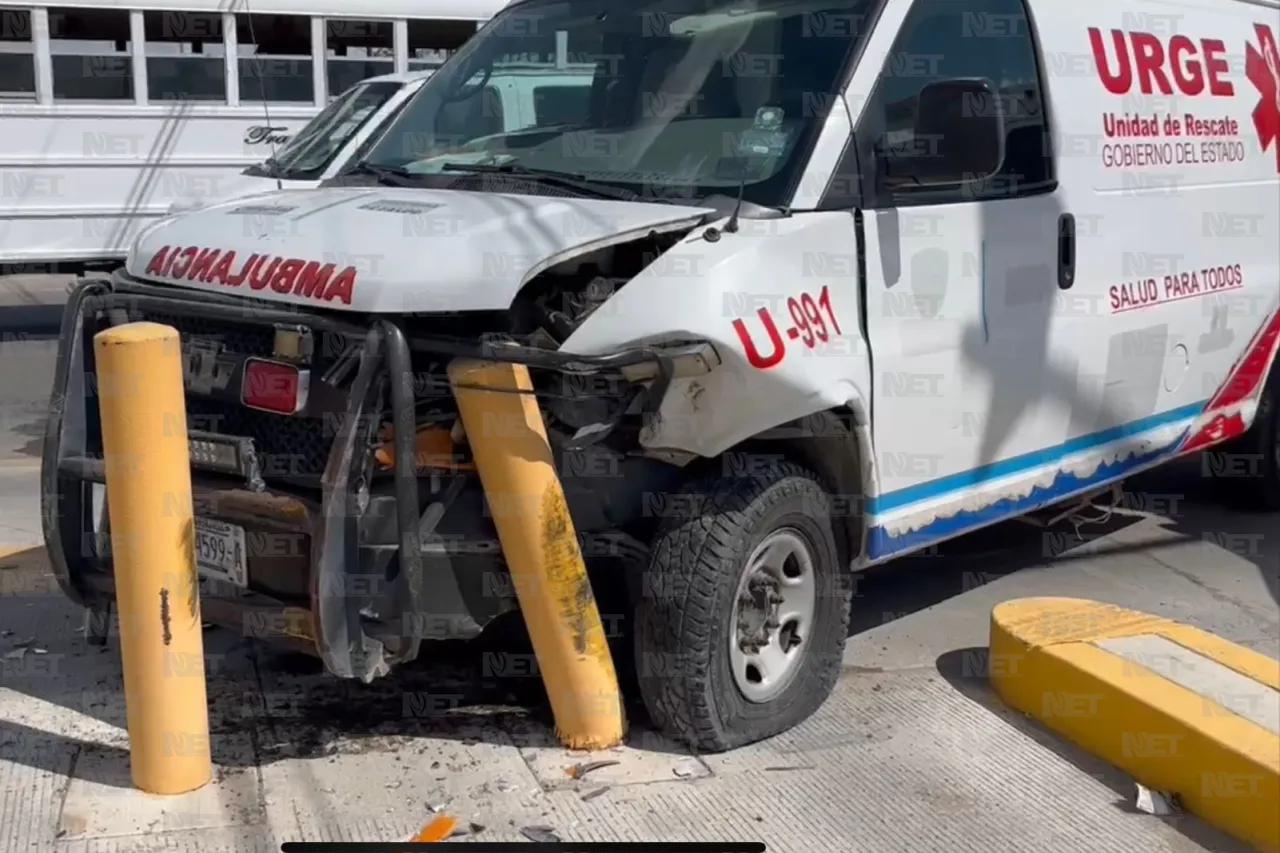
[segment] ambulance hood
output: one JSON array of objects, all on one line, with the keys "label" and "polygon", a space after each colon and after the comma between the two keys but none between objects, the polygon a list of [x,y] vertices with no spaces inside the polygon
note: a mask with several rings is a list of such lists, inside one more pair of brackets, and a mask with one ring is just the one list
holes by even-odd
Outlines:
[{"label": "ambulance hood", "polygon": [[521,286],[545,268],[583,253],[646,235],[689,227],[713,209],[661,203],[529,196],[447,190],[326,188],[277,192],[217,204],[162,220],[137,238],[126,262],[127,273],[136,278],[183,287],[330,309],[375,313],[442,312],[504,309],[510,306]]}]

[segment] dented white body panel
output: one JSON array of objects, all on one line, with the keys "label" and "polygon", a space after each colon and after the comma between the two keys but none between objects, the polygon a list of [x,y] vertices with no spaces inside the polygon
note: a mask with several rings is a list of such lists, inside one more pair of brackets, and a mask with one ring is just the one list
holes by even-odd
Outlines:
[{"label": "dented white body panel", "polygon": [[[1152,35],[1135,23],[1132,4],[1032,2],[1045,104],[1059,136],[1084,147],[1057,151],[1053,180],[1039,191],[1007,198],[855,209],[823,209],[821,204],[884,70],[912,3],[887,3],[807,162],[786,216],[737,221],[697,206],[422,189],[338,189],[270,194],[166,221],[138,238],[127,267],[138,278],[333,309],[380,313],[503,310],[541,270],[656,231],[687,231],[678,243],[633,277],[563,343],[568,353],[603,354],[634,344],[702,340],[714,345],[722,363],[707,375],[675,381],[656,424],[641,437],[647,448],[713,457],[764,431],[820,411],[851,411],[863,461],[866,540],[862,563],[877,563],[977,528],[1105,487],[1133,473],[1241,433],[1251,425],[1280,340],[1280,82],[1274,26],[1262,4],[1190,2],[1169,8],[1186,40]],[[1196,69],[1152,64],[1154,38],[1164,54],[1199,57]],[[1063,215],[1073,216],[1072,275],[1063,278]],[[1053,73],[1053,63],[1083,57],[1079,73]],[[1161,132],[1142,138],[1142,120],[1152,114]],[[1158,90],[1177,83],[1178,104]]]}]

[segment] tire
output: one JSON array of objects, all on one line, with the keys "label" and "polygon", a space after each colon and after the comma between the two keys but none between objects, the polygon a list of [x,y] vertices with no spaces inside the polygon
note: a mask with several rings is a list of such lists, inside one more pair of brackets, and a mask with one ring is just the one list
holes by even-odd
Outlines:
[{"label": "tire", "polygon": [[[636,609],[635,662],[641,698],[653,723],[667,736],[705,753],[722,752],[785,732],[810,717],[828,698],[840,673],[842,653],[848,630],[852,580],[831,524],[827,492],[812,472],[784,461],[768,471],[747,476],[717,476],[693,483],[674,503],[683,510],[663,520],[655,535],[650,565]],[[734,611],[749,559],[760,544],[779,538],[803,542],[811,559],[801,571],[814,577],[813,609],[807,634],[796,648],[799,657],[785,669],[792,674],[776,683],[777,696],[749,699],[733,675],[730,641],[740,635]]]},{"label": "tire", "polygon": [[1280,512],[1280,372],[1274,366],[1260,398],[1255,420],[1248,432],[1224,444],[1220,449],[1207,451],[1214,457],[1206,469],[1219,473],[1219,483],[1224,489],[1227,501],[1243,510],[1257,512]]}]

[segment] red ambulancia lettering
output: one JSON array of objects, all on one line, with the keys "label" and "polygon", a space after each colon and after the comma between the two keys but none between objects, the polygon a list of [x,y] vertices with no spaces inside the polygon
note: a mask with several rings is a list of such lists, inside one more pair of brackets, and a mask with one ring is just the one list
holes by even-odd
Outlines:
[{"label": "red ambulancia lettering", "polygon": [[197,248],[189,247],[176,254],[172,259],[169,267],[166,272],[167,276],[174,278],[180,278],[184,277],[197,256],[199,251]]},{"label": "red ambulancia lettering", "polygon": [[1166,43],[1160,36],[1141,32],[1110,31],[1110,51],[1114,53],[1114,68],[1104,36],[1098,28],[1088,28],[1089,39],[1099,77],[1107,91],[1117,95],[1127,94],[1134,88],[1135,80],[1139,91],[1145,95],[1159,94],[1171,96],[1177,92],[1189,97],[1206,93],[1218,97],[1234,96],[1233,84],[1225,77],[1230,67],[1224,56],[1227,47],[1219,39],[1201,39],[1198,43],[1183,35],[1172,35]]},{"label": "red ambulancia lettering", "polygon": [[334,264],[328,263],[322,265],[314,261],[307,263],[303,270],[297,275],[294,291],[295,295],[318,299],[322,298],[329,280],[336,268]]},{"label": "red ambulancia lettering", "polygon": [[252,254],[233,272],[237,264],[236,251],[165,246],[155,252],[145,268],[145,275],[238,287],[247,281],[253,290],[262,290],[268,287],[279,294],[290,294],[324,302],[338,301],[345,305],[352,304],[357,270],[352,265],[339,270],[334,264]]},{"label": "red ambulancia lettering", "polygon": [[152,276],[162,276],[166,259],[170,249],[170,246],[164,246],[155,253],[145,269],[145,275]]},{"label": "red ambulancia lettering", "polygon": [[325,292],[324,301],[331,302],[338,299],[345,305],[350,305],[352,301],[356,272],[355,268],[350,265],[341,270],[336,278],[332,280]]},{"label": "red ambulancia lettering", "polygon": [[266,257],[253,253],[237,273],[227,279],[226,286],[238,287],[242,285],[251,273]]},{"label": "red ambulancia lettering", "polygon": [[207,283],[212,283],[217,282],[225,285],[229,283],[228,280],[231,269],[234,263],[236,254],[234,250],[230,250],[222,254],[218,261],[203,280]]},{"label": "red ambulancia lettering", "polygon": [[194,281],[198,279],[207,280],[208,273],[212,268],[214,263],[221,253],[218,249],[205,249],[200,251],[195,262],[192,264],[187,276],[188,280]]},{"label": "red ambulancia lettering", "polygon": [[291,292],[296,278],[300,270],[305,266],[305,262],[297,259],[285,260],[273,277],[270,286],[273,291],[284,294]]},{"label": "red ambulancia lettering", "polygon": [[267,286],[281,263],[282,258],[272,258],[268,264],[261,263],[266,258],[260,259],[255,268],[250,272],[249,283],[252,290],[261,290]]}]

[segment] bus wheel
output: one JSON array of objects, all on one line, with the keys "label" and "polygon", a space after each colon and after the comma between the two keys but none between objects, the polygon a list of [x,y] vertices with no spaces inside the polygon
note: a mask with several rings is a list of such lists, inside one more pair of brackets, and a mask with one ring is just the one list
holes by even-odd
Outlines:
[{"label": "bus wheel", "polygon": [[665,518],[655,537],[650,565],[636,609],[635,653],[640,695],[653,722],[666,734],[704,752],[718,752],[744,745],[787,731],[813,714],[829,696],[839,675],[849,619],[851,579],[832,527],[827,493],[814,474],[792,463],[779,463],[772,470],[750,476],[716,476],[691,486],[677,506],[684,510],[679,517]]},{"label": "bus wheel", "polygon": [[[1229,479],[1224,476],[1221,484],[1227,489],[1225,497],[1247,511],[1280,512],[1280,370],[1274,367],[1260,398],[1255,420],[1249,431],[1224,445],[1221,449],[1208,452],[1217,456],[1210,468],[1215,471],[1233,473]],[[1248,460],[1246,465],[1232,464],[1233,460]]]}]

